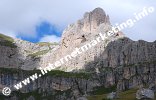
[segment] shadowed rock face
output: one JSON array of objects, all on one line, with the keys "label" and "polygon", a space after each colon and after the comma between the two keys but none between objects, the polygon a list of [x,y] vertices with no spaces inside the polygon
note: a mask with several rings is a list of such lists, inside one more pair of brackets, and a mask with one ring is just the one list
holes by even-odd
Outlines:
[{"label": "shadowed rock face", "polygon": [[123,38],[115,41],[109,42],[103,53],[99,56],[96,57],[95,60],[94,60],[90,62],[85,65],[85,70],[95,72],[100,76],[100,81],[106,86],[117,84],[118,91],[119,90],[124,90],[132,88],[134,88],[137,86],[144,86],[153,87],[156,83],[155,84],[156,78],[153,76],[155,76],[156,68],[156,56],[155,49],[156,51],[156,46],[155,42],[146,42],[141,40],[137,41],[133,41],[127,38]]},{"label": "shadowed rock face", "polygon": [[66,74],[66,75],[61,72],[59,73],[57,70],[57,74],[55,71],[51,73],[54,75],[47,75],[37,80],[17,91],[13,89],[11,90],[13,91],[11,95],[7,97],[1,94],[2,89],[6,86],[12,86],[22,80],[28,77],[32,73],[36,73],[32,71],[28,71],[30,72],[20,70],[20,71],[17,70],[13,71],[12,69],[8,70],[0,69],[0,96],[1,100],[24,100],[24,99],[28,100],[32,100],[28,97],[34,98],[33,100],[43,100],[43,99],[50,100],[75,100],[75,98],[77,98],[94,89],[92,88],[95,87],[100,83],[96,80],[94,80],[89,78],[90,76],[88,77],[81,75],[82,77],[72,74],[71,75],[67,73]]}]

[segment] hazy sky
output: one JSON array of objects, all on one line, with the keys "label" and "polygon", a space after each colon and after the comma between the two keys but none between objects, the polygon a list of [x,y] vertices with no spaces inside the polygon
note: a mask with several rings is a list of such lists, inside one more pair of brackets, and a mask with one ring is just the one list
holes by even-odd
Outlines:
[{"label": "hazy sky", "polygon": [[[133,14],[136,13],[140,12],[145,7],[149,7],[151,6],[156,7],[156,1],[152,0],[97,0],[54,0],[4,0],[0,0],[0,33],[2,33],[10,36],[19,38],[33,42],[46,41],[56,42],[60,40],[60,37],[62,32],[65,28],[69,24],[73,23],[82,17],[85,12],[90,11],[98,7],[99,7],[103,8],[106,13],[110,16],[110,19],[113,26],[116,23],[121,23],[134,16]],[[134,40],[143,39],[143,40],[152,41],[156,40],[156,21],[156,10],[153,14],[152,12],[149,16],[147,16],[135,24],[133,27],[124,29],[123,32],[129,37]]]}]

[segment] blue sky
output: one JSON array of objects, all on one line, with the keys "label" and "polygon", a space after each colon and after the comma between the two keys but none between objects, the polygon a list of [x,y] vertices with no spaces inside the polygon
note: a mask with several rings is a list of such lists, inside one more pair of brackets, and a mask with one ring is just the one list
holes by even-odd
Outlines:
[{"label": "blue sky", "polygon": [[[156,2],[153,0],[123,0],[88,0],[76,0],[78,1],[70,0],[44,0],[40,1],[36,0],[0,0],[0,33],[1,33],[14,37],[33,42],[59,42],[63,30],[70,24],[75,22],[79,19],[82,18],[84,13],[88,11],[91,11],[96,8],[99,7],[103,8],[106,13],[110,16],[111,23],[114,25],[116,23],[120,23],[134,16],[133,14],[139,12],[145,7],[149,7],[151,6],[156,7]],[[156,10],[155,12],[151,14],[135,24],[133,27],[124,29],[123,32],[130,38],[134,40],[138,40],[140,39],[148,41],[152,41],[156,40],[156,30],[155,26],[156,26],[155,20],[156,16]]]},{"label": "blue sky", "polygon": [[[37,36],[35,37],[31,37],[18,34],[16,37],[22,39],[23,40],[30,41],[35,43],[40,41],[44,42],[44,39],[43,41],[41,40],[40,39],[46,36],[56,35],[54,36],[59,37],[61,37],[61,32],[62,34],[63,29],[59,29],[54,25],[53,25],[48,22],[44,21],[42,22],[38,25],[35,27],[35,32],[36,30]],[[57,40],[53,42],[59,42]]]}]

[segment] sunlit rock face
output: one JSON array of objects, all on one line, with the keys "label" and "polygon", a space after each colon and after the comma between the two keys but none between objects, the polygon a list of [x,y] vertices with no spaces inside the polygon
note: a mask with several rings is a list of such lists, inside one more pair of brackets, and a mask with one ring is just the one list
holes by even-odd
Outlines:
[{"label": "sunlit rock face", "polygon": [[[104,34],[107,31],[111,29],[111,25],[109,20],[109,16],[105,14],[105,13],[102,8],[97,8],[90,12],[87,12],[85,13],[83,18],[79,20],[75,23],[68,26],[64,31],[62,35],[62,37],[60,47],[58,51],[58,58],[69,54],[76,48],[78,48],[90,42],[98,36],[100,32]],[[67,62],[63,67],[65,68],[62,68],[68,71],[76,70],[80,69],[84,69],[84,65],[89,62],[93,60],[94,60],[95,57],[100,55],[104,50],[104,46],[107,44],[103,42],[98,44],[96,44],[98,45],[94,48],[88,50],[87,52],[83,53],[82,54],[77,56],[77,58],[72,59],[72,61]]]}]

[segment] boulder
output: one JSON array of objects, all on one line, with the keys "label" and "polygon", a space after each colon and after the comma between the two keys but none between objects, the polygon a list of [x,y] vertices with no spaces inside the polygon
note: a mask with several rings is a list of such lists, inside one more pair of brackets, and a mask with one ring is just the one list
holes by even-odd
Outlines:
[{"label": "boulder", "polygon": [[153,91],[149,89],[141,88],[143,89],[139,89],[136,94],[136,98],[139,100],[146,99],[150,99],[154,100],[154,91]]},{"label": "boulder", "polygon": [[107,96],[107,99],[112,99],[110,100],[115,99],[117,98],[117,93],[115,92],[111,92],[113,93],[109,93]]}]

